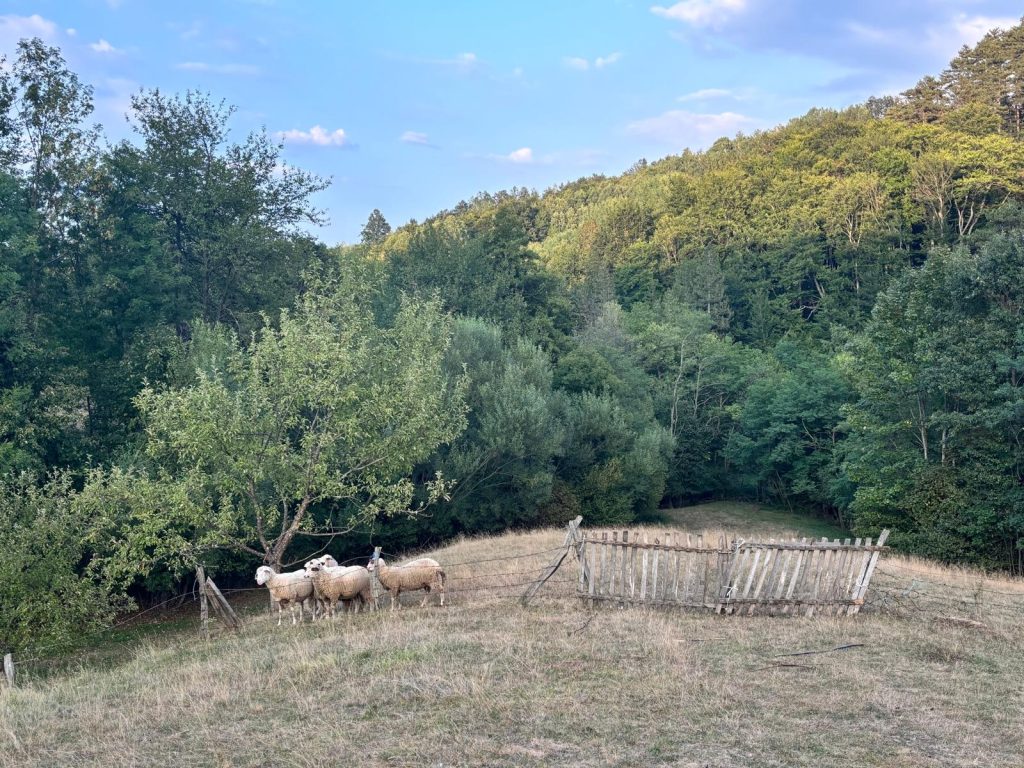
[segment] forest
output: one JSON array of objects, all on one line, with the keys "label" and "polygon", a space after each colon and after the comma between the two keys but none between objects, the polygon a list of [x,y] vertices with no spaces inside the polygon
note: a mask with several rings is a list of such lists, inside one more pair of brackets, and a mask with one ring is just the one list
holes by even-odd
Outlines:
[{"label": "forest", "polygon": [[140,90],[131,101],[132,139],[111,143],[91,121],[93,95],[54,47],[26,38],[0,70],[0,414],[0,646],[17,649],[33,637],[68,644],[137,602],[175,591],[199,562],[225,579],[249,579],[257,564],[286,566],[323,550],[363,554],[372,542],[395,551],[457,536],[562,523],[580,513],[589,526],[657,519],[658,509],[718,498],[755,500],[832,520],[861,536],[892,528],[892,546],[940,560],[1024,573],[1024,92],[1024,26],[994,31],[899,97],[879,97],[841,111],[813,110],[777,128],[718,140],[708,150],[637,163],[620,177],[590,176],[550,189],[482,193],[428,219],[393,228],[373,203],[359,244],[329,247],[307,233],[326,215],[310,202],[327,181],[281,162],[281,146],[265,132],[236,139],[229,131],[233,109],[209,94]]}]

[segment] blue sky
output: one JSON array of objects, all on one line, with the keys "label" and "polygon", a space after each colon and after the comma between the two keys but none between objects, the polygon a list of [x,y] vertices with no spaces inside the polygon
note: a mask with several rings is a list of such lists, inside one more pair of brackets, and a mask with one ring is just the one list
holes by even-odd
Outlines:
[{"label": "blue sky", "polygon": [[692,0],[639,3],[620,0],[487,2],[463,0],[387,2],[252,0],[77,0],[7,0],[0,16],[0,51],[11,53],[19,37],[38,36],[61,47],[72,68],[96,89],[96,118],[114,140],[131,135],[124,118],[130,94],[142,87],[173,91],[202,89],[239,107],[232,126],[239,136],[262,127],[283,140],[285,161],[332,179],[332,186],[317,199],[332,221],[315,233],[326,242],[355,241],[371,209],[379,208],[393,225],[424,218],[476,193],[524,186],[539,189],[594,173],[618,174],[642,157],[654,160],[685,148],[705,148],[717,137],[774,126],[815,106],[840,107],[910,87],[924,74],[937,74],[963,44],[973,44],[988,28],[1015,24],[1022,7],[1006,0],[863,0],[856,2],[789,0]]}]

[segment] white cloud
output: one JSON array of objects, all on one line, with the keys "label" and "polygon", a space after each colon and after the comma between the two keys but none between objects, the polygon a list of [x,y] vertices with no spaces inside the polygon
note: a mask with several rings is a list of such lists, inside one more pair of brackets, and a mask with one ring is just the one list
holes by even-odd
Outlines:
[{"label": "white cloud", "polygon": [[75,37],[77,34],[77,30],[74,28],[66,28],[65,33],[70,37]]},{"label": "white cloud", "polygon": [[730,19],[746,10],[748,0],[683,0],[669,7],[657,6],[652,6],[650,10],[656,15],[669,19],[686,23],[695,27],[708,27],[717,28]]},{"label": "white cloud", "polygon": [[995,28],[1006,30],[1020,23],[1019,19],[1011,17],[970,16],[960,12],[943,28],[933,28],[929,30],[929,37],[933,46],[944,52],[954,53],[964,45],[972,46],[982,39],[986,33]]},{"label": "white cloud", "polygon": [[722,136],[731,136],[741,131],[750,130],[760,127],[760,121],[754,118],[733,112],[711,113],[699,113],[683,110],[670,110],[661,115],[632,122],[626,126],[626,133],[651,139],[678,147],[698,148],[707,146]]},{"label": "white cloud", "polygon": [[429,141],[428,137],[426,133],[408,130],[404,132],[400,137],[400,141],[404,143],[426,146],[432,146]]},{"label": "white cloud", "polygon": [[534,162],[533,150],[527,146],[513,151],[506,156],[506,159],[510,162],[518,164],[530,164]]},{"label": "white cloud", "polygon": [[180,70],[225,75],[254,76],[262,74],[262,69],[255,65],[234,63],[222,64],[212,64],[205,62],[190,61],[179,63],[176,68]]},{"label": "white cloud", "polygon": [[37,37],[47,40],[51,40],[57,35],[57,24],[37,14],[29,16],[6,15],[0,16],[0,50],[11,53],[20,39]]},{"label": "white cloud", "polygon": [[592,67],[596,69],[602,69],[611,65],[619,61],[622,57],[621,52],[614,52],[604,57],[598,57],[592,62],[585,58],[579,57],[567,57],[562,60],[566,67],[579,71],[588,71]]},{"label": "white cloud", "polygon": [[340,128],[329,132],[318,125],[314,125],[310,130],[304,131],[300,129],[293,129],[277,132],[276,136],[284,142],[298,144],[309,144],[319,146],[335,146],[339,147],[350,146],[351,144],[344,130]]},{"label": "white cloud", "polygon": [[[947,59],[955,55],[963,45],[973,46],[988,32],[996,28],[1006,29],[1018,25],[1019,19],[1009,17],[969,16],[962,12],[952,17],[926,26],[922,36],[919,30],[919,46],[932,52],[943,59]],[[844,24],[845,29],[859,42],[872,46],[897,50],[905,49],[907,31],[899,27],[888,28],[869,25],[854,21],[849,21]]]},{"label": "white cloud", "polygon": [[101,38],[98,42],[92,43],[89,46],[93,51],[102,54],[118,54],[123,53],[123,51],[113,46],[105,39]]}]

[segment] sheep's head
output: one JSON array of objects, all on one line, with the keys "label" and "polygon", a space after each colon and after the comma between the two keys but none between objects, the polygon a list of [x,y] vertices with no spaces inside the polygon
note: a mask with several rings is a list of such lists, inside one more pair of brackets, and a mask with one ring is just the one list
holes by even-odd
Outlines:
[{"label": "sheep's head", "polygon": [[308,561],[304,564],[304,569],[308,572],[319,569],[321,561],[321,558],[316,558]]},{"label": "sheep's head", "polygon": [[327,554],[328,555],[324,555],[319,559],[324,567],[338,567],[339,564],[331,555]]},{"label": "sheep's head", "polygon": [[378,557],[371,557],[366,567],[368,571],[372,573],[375,569],[378,563],[382,564],[386,566],[386,564],[382,558]]},{"label": "sheep's head", "polygon": [[256,572],[256,580],[257,584],[262,585],[266,583],[275,573],[273,569],[268,566],[260,566]]}]

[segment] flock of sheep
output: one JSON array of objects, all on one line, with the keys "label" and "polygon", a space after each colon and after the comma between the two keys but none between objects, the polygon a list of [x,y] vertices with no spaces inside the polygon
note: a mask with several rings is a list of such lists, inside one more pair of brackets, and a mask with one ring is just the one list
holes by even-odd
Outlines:
[{"label": "flock of sheep", "polygon": [[426,590],[421,606],[425,606],[432,591],[437,592],[443,607],[446,575],[438,562],[429,558],[421,558],[399,566],[390,566],[375,553],[366,566],[340,566],[332,556],[327,555],[307,561],[303,570],[281,573],[268,566],[261,566],[256,573],[256,583],[267,586],[278,613],[278,626],[281,625],[284,607],[289,606],[293,624],[303,621],[305,610],[309,610],[314,621],[320,616],[333,617],[339,599],[345,608],[357,611],[362,607],[373,611],[376,607],[371,584],[371,574],[375,574],[383,588],[390,593],[392,611],[397,607],[399,594],[404,591]]}]

